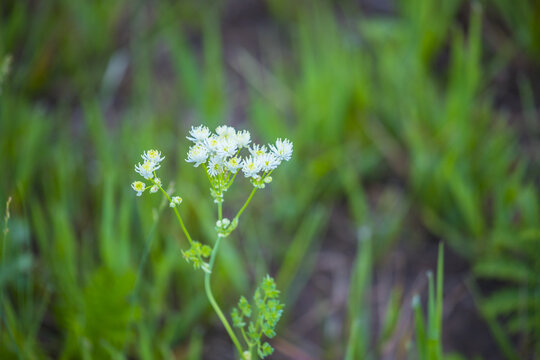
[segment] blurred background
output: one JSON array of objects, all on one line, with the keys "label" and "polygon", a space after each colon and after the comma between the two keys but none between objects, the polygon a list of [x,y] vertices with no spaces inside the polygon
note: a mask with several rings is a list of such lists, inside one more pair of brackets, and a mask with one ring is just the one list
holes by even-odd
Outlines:
[{"label": "blurred background", "polygon": [[[216,296],[228,314],[241,294],[249,295],[266,272],[275,276],[286,310],[278,328],[273,359],[532,359],[540,357],[540,216],[538,186],[540,175],[540,5],[539,1],[391,0],[334,1],[236,0],[226,1],[58,0],[3,0],[0,4],[0,199],[3,228],[0,263],[0,359],[234,359],[232,343],[204,297],[202,272],[195,272],[180,256],[186,242],[172,214],[159,196],[136,197],[129,184],[138,178],[132,169],[144,149],[158,148],[167,156],[159,174],[185,199],[180,211],[195,239],[212,240],[215,212],[204,174],[184,161],[189,144],[185,137],[191,125],[230,125],[250,131],[257,142],[270,142],[281,136],[294,141],[293,160],[280,168],[270,186],[256,194],[237,231],[222,246],[213,280]],[[233,214],[244,201],[251,185],[242,178],[229,192],[224,215]],[[444,265],[438,257],[439,242],[444,245]]]}]

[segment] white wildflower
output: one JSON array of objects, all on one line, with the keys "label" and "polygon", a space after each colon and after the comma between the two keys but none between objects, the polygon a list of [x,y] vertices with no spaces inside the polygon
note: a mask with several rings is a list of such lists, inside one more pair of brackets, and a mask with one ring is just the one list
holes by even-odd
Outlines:
[{"label": "white wildflower", "polygon": [[216,150],[217,155],[223,158],[231,157],[235,155],[237,150],[237,146],[235,140],[231,138],[226,138],[228,139],[222,139],[220,140]]},{"label": "white wildflower", "polygon": [[137,196],[141,196],[145,189],[146,188],[144,183],[140,181],[136,181],[132,183],[131,186],[137,193]]},{"label": "white wildflower", "polygon": [[270,145],[271,150],[278,159],[282,160],[289,161],[292,155],[293,149],[293,144],[287,139],[281,140],[280,138],[276,140],[275,147],[274,145]]},{"label": "white wildflower", "polygon": [[236,133],[235,128],[224,125],[223,125],[216,128],[216,132],[219,137],[223,139],[232,139],[236,137]]},{"label": "white wildflower", "polygon": [[186,160],[187,162],[191,162],[195,163],[194,166],[197,167],[201,164],[206,162],[207,159],[209,154],[207,148],[201,144],[196,144],[189,149],[188,153],[188,157]]},{"label": "white wildflower", "polygon": [[152,179],[154,176],[153,172],[160,168],[160,164],[146,160],[143,164],[140,163],[135,166],[135,171],[145,178],[146,179]]},{"label": "white wildflower", "polygon": [[263,172],[264,171],[270,171],[276,169],[277,167],[281,162],[273,153],[265,153],[265,154],[258,156],[257,157],[261,164]]},{"label": "white wildflower", "polygon": [[255,157],[251,156],[247,158],[242,162],[242,170],[244,174],[244,176],[249,178],[250,177],[254,178],[258,175],[257,174],[261,169],[261,164]]},{"label": "white wildflower", "polygon": [[151,187],[150,190],[151,193],[156,193],[159,189],[157,185],[155,185]]},{"label": "white wildflower", "polygon": [[183,200],[181,197],[177,196],[173,196],[169,205],[172,208],[176,206],[181,204]]},{"label": "white wildflower", "polygon": [[228,159],[225,165],[230,172],[234,174],[241,168],[242,168],[242,162],[240,158],[236,157],[231,157],[233,158]]},{"label": "white wildflower", "polygon": [[162,161],[165,157],[161,157],[161,152],[154,149],[152,149],[145,152],[140,156],[144,159],[143,160],[157,164]]},{"label": "white wildflower", "polygon": [[242,130],[244,131],[238,131],[236,134],[236,139],[237,147],[239,148],[243,148],[248,146],[251,141],[250,134],[247,130]]},{"label": "white wildflower", "polygon": [[255,157],[261,156],[267,153],[267,149],[265,145],[263,145],[253,144],[249,149],[250,154]]},{"label": "white wildflower", "polygon": [[162,185],[162,183],[160,179],[161,178],[155,177],[153,180],[153,183],[154,181],[155,185],[160,186]]},{"label": "white wildflower", "polygon": [[220,157],[216,156],[214,156],[209,160],[208,165],[207,171],[210,176],[214,177],[223,172],[223,161]]},{"label": "white wildflower", "polygon": [[205,146],[207,150],[210,154],[212,154],[216,152],[220,144],[220,142],[218,138],[214,135],[212,135],[212,136],[206,139],[204,143]]},{"label": "white wildflower", "polygon": [[189,133],[192,136],[186,138],[195,143],[200,143],[205,141],[210,135],[210,130],[205,126],[201,125],[197,127],[192,127]]}]

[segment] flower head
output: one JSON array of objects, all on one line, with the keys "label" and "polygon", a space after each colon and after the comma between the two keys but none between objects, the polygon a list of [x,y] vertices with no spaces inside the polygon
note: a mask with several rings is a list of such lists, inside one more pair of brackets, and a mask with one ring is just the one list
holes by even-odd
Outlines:
[{"label": "flower head", "polygon": [[186,138],[195,143],[197,143],[204,142],[210,135],[210,130],[205,126],[201,125],[197,127],[192,127],[189,133],[192,136]]},{"label": "flower head", "polygon": [[237,146],[236,141],[232,138],[227,138],[225,139],[220,139],[216,151],[217,155],[223,158],[231,157],[236,155],[237,150]]},{"label": "flower head", "polygon": [[276,141],[275,146],[270,144],[270,148],[272,152],[278,159],[282,160],[289,161],[292,155],[293,149],[293,144],[287,139],[283,139],[278,138]]},{"label": "flower head", "polygon": [[242,170],[244,174],[244,176],[249,178],[250,177],[255,178],[262,167],[260,162],[259,160],[258,162],[256,157],[250,156],[245,159],[242,163]]},{"label": "flower head", "polygon": [[236,139],[237,147],[239,148],[243,148],[248,146],[251,141],[250,134],[247,130],[242,130],[244,131],[238,131],[236,134]]},{"label": "flower head", "polygon": [[183,200],[181,197],[177,196],[173,196],[169,205],[172,208],[176,206],[181,204]]},{"label": "flower head", "polygon": [[146,187],[144,183],[140,181],[134,181],[131,185],[132,188],[137,192],[137,196],[141,196],[144,191],[145,191]]},{"label": "flower head", "polygon": [[195,167],[198,167],[200,164],[205,163],[208,157],[209,153],[207,149],[204,145],[200,144],[196,144],[189,149],[188,154],[188,158],[185,160],[188,162],[193,162]]},{"label": "flower head", "polygon": [[211,136],[205,140],[204,144],[207,150],[210,154],[212,154],[216,152],[220,144],[220,142],[217,136],[213,135]]},{"label": "flower head", "polygon": [[146,160],[141,164],[142,163],[140,163],[135,166],[135,171],[138,173],[146,179],[150,179],[154,177],[153,172],[160,168],[160,166],[158,163]]},{"label": "flower head", "polygon": [[216,176],[224,171],[223,165],[223,161],[221,158],[217,156],[213,156],[209,161],[207,170],[208,174],[209,175],[213,177]]},{"label": "flower head", "polygon": [[265,145],[263,145],[253,144],[249,149],[250,154],[255,157],[261,156],[267,153],[267,149]]},{"label": "flower head", "polygon": [[228,170],[232,173],[235,174],[241,167],[242,169],[242,162],[240,158],[238,157],[233,157],[229,159],[228,159],[225,165]]},{"label": "flower head", "polygon": [[236,134],[236,130],[232,127],[226,126],[227,125],[223,125],[216,128],[216,133],[220,138],[224,139],[228,139],[235,138]]},{"label": "flower head", "polygon": [[273,153],[266,153],[257,157],[259,162],[261,163],[262,170],[266,172],[266,171],[270,171],[276,169],[277,167],[281,162],[281,160],[276,157]]},{"label": "flower head", "polygon": [[140,156],[144,159],[143,160],[157,164],[158,164],[166,157],[161,157],[161,152],[157,150],[153,149],[152,149],[145,152]]}]

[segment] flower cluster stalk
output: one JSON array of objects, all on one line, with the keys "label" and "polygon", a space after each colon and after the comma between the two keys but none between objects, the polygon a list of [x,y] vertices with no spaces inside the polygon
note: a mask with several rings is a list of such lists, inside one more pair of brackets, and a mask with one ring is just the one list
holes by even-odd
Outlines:
[{"label": "flower cluster stalk", "polygon": [[[216,240],[212,247],[195,240],[190,235],[178,209],[183,200],[180,196],[171,196],[162,187],[162,183],[156,172],[160,168],[163,158],[158,150],[145,151],[142,156],[143,162],[135,165],[135,171],[151,184],[148,185],[141,181],[135,181],[131,185],[139,197],[148,189],[150,193],[161,191],[168,201],[176,216],[182,230],[188,241],[190,248],[182,252],[184,259],[196,269],[204,270],[204,286],[206,295],[210,304],[225,328],[239,355],[242,360],[252,360],[270,355],[274,349],[266,342],[262,342],[263,335],[269,338],[275,337],[275,327],[282,314],[283,306],[278,299],[279,292],[273,279],[267,274],[262,283],[255,291],[253,298],[253,306],[242,296],[231,314],[233,322],[232,326],[213,295],[211,284],[211,279],[220,244],[226,238],[237,228],[240,217],[247,207],[258,189],[263,189],[272,182],[271,173],[284,161],[289,161],[293,150],[292,143],[286,139],[277,139],[275,143],[267,146],[251,144],[251,137],[248,131],[236,131],[233,127],[219,126],[214,135],[205,125],[191,128],[189,139],[195,144],[188,151],[186,161],[197,167],[201,165],[210,183],[210,194],[217,206]],[[224,194],[234,182],[238,173],[243,173],[244,177],[250,180],[253,187],[246,201],[231,220],[223,217]],[[249,156],[241,157],[241,149],[249,150]],[[241,334],[240,340],[234,328]]]}]

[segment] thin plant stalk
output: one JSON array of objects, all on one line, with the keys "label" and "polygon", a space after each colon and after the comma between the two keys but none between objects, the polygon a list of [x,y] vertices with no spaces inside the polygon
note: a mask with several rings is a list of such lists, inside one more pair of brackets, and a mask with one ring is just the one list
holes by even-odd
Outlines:
[{"label": "thin plant stalk", "polygon": [[[221,240],[221,235],[218,236],[214,245],[209,262],[209,272],[206,272],[205,277],[205,291],[208,299],[214,310],[223,324],[227,331],[237,350],[242,357],[243,349],[240,343],[228,321],[224,315],[221,309],[215,299],[212,292],[211,285],[211,276],[214,264],[218,250]],[[222,220],[222,203],[218,203],[218,216],[219,220]]]}]

